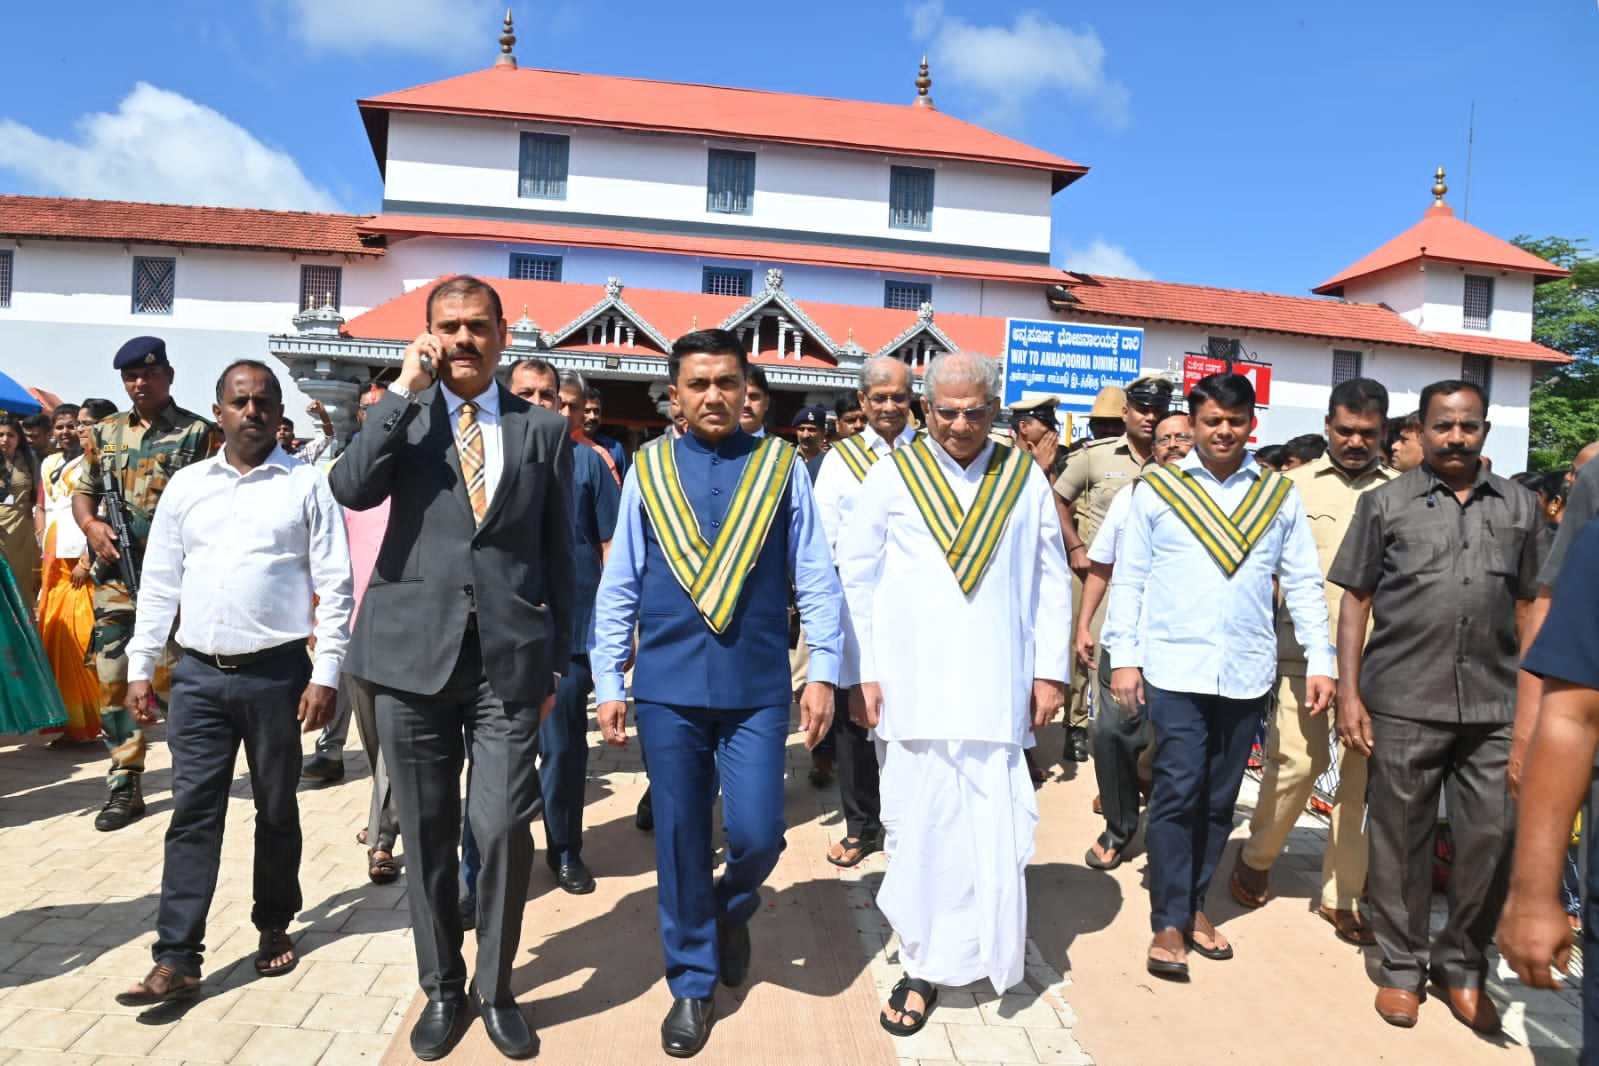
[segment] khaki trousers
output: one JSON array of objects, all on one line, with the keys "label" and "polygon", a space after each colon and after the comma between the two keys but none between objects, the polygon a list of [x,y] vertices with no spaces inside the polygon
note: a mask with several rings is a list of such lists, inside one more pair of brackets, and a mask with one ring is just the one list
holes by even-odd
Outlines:
[{"label": "khaki trousers", "polygon": [[[1087,727],[1089,723],[1087,694],[1096,671],[1087,671],[1078,663],[1074,654],[1072,658],[1072,669],[1067,723],[1069,727]],[[1077,607],[1083,600],[1083,580],[1072,573],[1072,626],[1071,635],[1072,647],[1075,648],[1077,633]],[[1098,661],[1098,641],[1103,625],[1109,597],[1107,590],[1091,620],[1091,631],[1095,640],[1095,663]]]},{"label": "khaki trousers", "polygon": [[[1278,857],[1296,821],[1313,792],[1316,780],[1331,767],[1334,707],[1314,717],[1305,708],[1306,678],[1284,675],[1279,679],[1276,710],[1268,727],[1265,764],[1258,803],[1251,821],[1250,835],[1241,852],[1243,861],[1254,870],[1269,870]],[[1352,749],[1339,745],[1339,775],[1326,850],[1323,857],[1321,905],[1332,909],[1355,910],[1366,879],[1369,850],[1364,824],[1368,759]]]}]

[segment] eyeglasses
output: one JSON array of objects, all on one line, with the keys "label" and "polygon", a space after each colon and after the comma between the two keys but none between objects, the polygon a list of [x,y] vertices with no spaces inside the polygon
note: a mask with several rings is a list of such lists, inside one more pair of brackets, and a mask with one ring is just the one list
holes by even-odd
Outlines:
[{"label": "eyeglasses", "polygon": [[867,404],[876,407],[905,406],[910,400],[910,394],[905,392],[883,394],[869,394],[866,398]]},{"label": "eyeglasses", "polygon": [[986,420],[992,416],[993,412],[992,405],[986,404],[969,408],[933,407],[932,411],[943,421],[953,423],[964,416],[968,423],[975,423]]},{"label": "eyeglasses", "polygon": [[1179,433],[1160,436],[1154,439],[1155,444],[1164,444],[1181,443],[1192,444],[1194,437],[1190,434]]}]

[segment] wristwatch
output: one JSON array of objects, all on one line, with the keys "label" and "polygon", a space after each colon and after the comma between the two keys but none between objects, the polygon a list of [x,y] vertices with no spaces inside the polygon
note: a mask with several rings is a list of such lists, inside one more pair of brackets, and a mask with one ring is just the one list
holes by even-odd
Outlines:
[{"label": "wristwatch", "polygon": [[402,386],[396,382],[392,382],[387,386],[387,391],[398,396],[408,403],[416,403],[416,394],[410,390]]}]

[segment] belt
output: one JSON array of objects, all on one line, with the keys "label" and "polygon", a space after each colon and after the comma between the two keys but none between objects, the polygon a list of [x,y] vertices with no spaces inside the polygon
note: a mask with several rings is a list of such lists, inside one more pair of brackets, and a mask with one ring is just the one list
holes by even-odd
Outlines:
[{"label": "belt", "polygon": [[232,671],[293,653],[305,655],[307,646],[304,639],[299,639],[258,651],[227,655],[212,655],[186,648],[182,649],[185,656],[196,660],[223,671]]}]

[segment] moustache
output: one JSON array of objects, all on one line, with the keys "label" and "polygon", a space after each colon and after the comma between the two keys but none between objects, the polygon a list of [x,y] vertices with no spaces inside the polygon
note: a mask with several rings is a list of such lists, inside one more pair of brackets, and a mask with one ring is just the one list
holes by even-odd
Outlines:
[{"label": "moustache", "polygon": [[465,355],[479,356],[481,353],[475,345],[470,343],[465,343],[453,346],[449,354],[450,359],[464,354]]},{"label": "moustache", "polygon": [[1461,457],[1468,458],[1476,456],[1480,453],[1480,449],[1462,445],[1452,445],[1441,449],[1438,453],[1440,457]]}]

